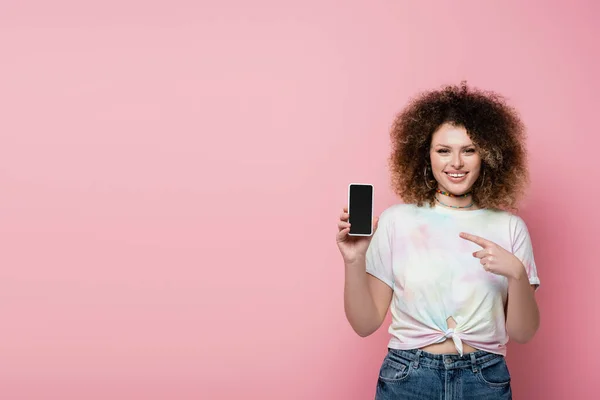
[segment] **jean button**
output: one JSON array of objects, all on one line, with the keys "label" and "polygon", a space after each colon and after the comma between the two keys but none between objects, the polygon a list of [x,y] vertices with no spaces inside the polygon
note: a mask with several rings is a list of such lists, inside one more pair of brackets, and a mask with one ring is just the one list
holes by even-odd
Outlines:
[{"label": "jean button", "polygon": [[452,360],[450,358],[446,358],[445,361],[446,364],[448,364],[452,363]]}]

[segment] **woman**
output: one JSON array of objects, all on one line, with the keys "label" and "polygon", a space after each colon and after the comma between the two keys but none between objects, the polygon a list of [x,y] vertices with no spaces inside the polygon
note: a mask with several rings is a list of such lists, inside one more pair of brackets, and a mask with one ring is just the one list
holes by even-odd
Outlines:
[{"label": "woman", "polygon": [[498,94],[472,89],[463,84],[420,94],[396,118],[391,134],[393,148],[390,160],[393,188],[405,202],[388,207],[374,222],[375,233],[370,237],[349,237],[349,211],[345,207],[338,223],[337,243],[345,264],[344,300],[346,316],[353,329],[361,336],[368,336],[380,327],[389,308],[392,316],[388,352],[381,365],[375,399],[511,399],[510,375],[504,359],[509,338],[519,343],[525,343],[533,337],[539,327],[539,313],[534,294],[539,284],[529,233],[523,220],[512,212],[528,181],[524,127],[517,114]]}]

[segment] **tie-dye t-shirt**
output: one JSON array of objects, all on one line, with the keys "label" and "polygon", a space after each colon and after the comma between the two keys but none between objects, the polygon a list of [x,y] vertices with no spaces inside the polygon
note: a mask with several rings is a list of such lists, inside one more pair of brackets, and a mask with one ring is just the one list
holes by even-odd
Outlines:
[{"label": "tie-dye t-shirt", "polygon": [[[396,204],[386,209],[380,216],[379,224],[366,253],[366,271],[394,289],[391,307],[392,321],[388,331],[391,335],[389,347],[397,349],[410,349],[419,348],[451,338],[459,354],[463,355],[463,342],[484,351],[505,355],[508,338],[505,326],[505,306],[507,299],[508,279],[485,270],[473,253],[482,249],[479,245],[459,237],[460,232],[470,233],[492,241],[512,253],[522,261],[531,284],[538,287],[540,283],[537,273],[530,237],[525,223],[520,217],[506,211],[483,209],[468,211],[447,208],[439,205],[419,207],[413,204]],[[449,330],[447,321],[450,316],[456,321],[456,327]]]}]

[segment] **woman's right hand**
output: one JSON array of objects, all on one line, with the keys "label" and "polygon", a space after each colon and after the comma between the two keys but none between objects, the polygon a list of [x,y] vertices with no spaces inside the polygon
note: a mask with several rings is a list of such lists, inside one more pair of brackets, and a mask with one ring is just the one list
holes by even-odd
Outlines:
[{"label": "woman's right hand", "polygon": [[[337,244],[346,265],[361,259],[365,259],[367,250],[373,236],[349,236],[348,234],[350,230],[349,216],[347,207],[344,207],[338,222],[338,232],[336,236]],[[377,228],[379,219],[377,216],[373,223],[373,235]]]}]

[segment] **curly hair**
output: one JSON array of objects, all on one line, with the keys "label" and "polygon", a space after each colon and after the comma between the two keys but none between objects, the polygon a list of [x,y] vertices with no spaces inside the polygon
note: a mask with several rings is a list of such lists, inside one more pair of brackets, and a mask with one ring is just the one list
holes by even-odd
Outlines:
[{"label": "curly hair", "polygon": [[430,163],[429,152],[433,133],[444,123],[448,123],[465,128],[468,135],[478,150],[482,160],[480,176],[471,189],[473,201],[481,208],[502,209],[509,211],[515,210],[529,183],[529,175],[525,142],[526,138],[524,126],[515,109],[507,104],[506,100],[495,92],[469,88],[464,80],[460,85],[447,85],[437,90],[421,93],[409,101],[408,105],[395,118],[390,134],[392,145],[392,150],[389,160],[392,178],[392,189],[407,203],[415,203],[420,206],[427,202],[434,206],[436,184],[430,170],[425,169]]}]

